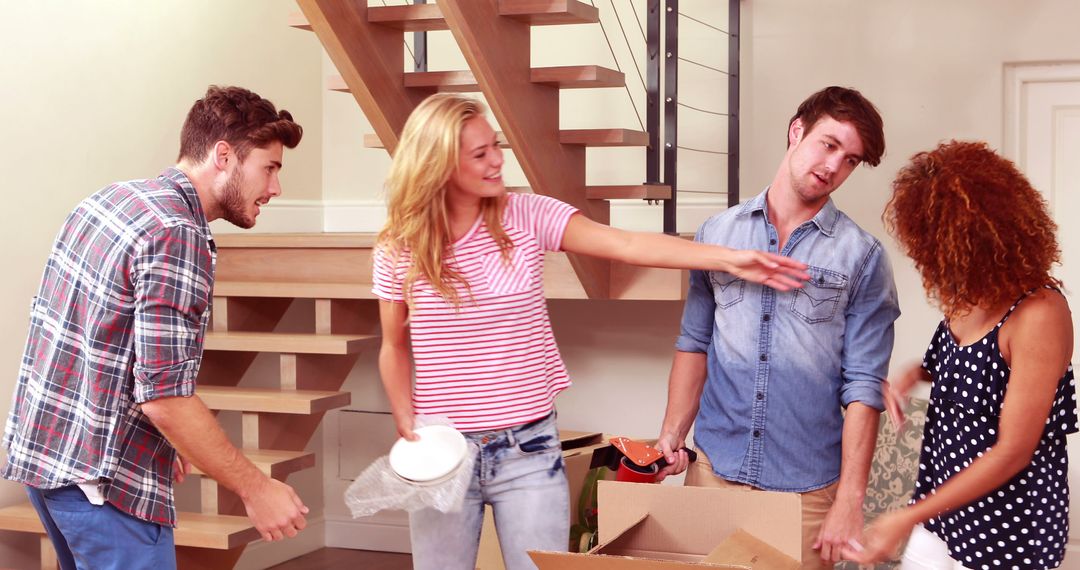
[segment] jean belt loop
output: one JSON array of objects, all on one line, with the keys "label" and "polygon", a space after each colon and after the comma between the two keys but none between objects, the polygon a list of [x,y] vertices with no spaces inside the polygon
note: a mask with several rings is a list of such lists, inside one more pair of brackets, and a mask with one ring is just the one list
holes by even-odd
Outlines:
[{"label": "jean belt loop", "polygon": [[507,428],[505,431],[508,441],[509,446],[513,447],[517,445],[517,440],[516,436],[514,432],[514,428]]}]

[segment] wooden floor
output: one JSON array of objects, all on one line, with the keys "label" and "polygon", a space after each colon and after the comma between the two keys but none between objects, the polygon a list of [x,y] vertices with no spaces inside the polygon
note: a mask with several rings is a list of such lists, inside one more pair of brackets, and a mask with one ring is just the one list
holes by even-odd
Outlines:
[{"label": "wooden floor", "polygon": [[273,567],[269,570],[324,570],[346,568],[381,570],[412,570],[411,555],[407,554],[380,552],[335,548],[324,548]]}]

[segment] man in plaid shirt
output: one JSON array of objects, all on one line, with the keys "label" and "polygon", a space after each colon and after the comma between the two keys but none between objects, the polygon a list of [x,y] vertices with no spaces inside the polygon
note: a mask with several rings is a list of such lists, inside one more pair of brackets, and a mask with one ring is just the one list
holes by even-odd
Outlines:
[{"label": "man in plaid shirt", "polygon": [[67,218],[49,255],[39,292],[32,302],[29,334],[3,442],[9,453],[2,477],[23,483],[57,551],[62,568],[175,568],[173,481],[182,479],[190,461],[242,499],[247,513],[266,541],[291,537],[305,527],[307,509],[291,487],[263,474],[231,444],[205,404],[194,394],[213,285],[216,252],[208,222],[221,217],[245,229],[253,226],[261,206],[282,192],[278,178],[284,147],[295,148],[303,131],[288,112],[244,88],[214,86],[191,108],[182,130],[178,164],[153,179],[114,183],[83,200]]}]

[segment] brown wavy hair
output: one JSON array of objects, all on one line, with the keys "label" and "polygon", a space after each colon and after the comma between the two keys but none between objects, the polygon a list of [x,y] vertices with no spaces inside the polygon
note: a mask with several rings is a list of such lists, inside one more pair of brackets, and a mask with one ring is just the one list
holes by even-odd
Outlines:
[{"label": "brown wavy hair", "polygon": [[193,104],[181,129],[181,141],[178,161],[189,160],[195,164],[202,161],[218,141],[225,141],[234,147],[238,158],[243,161],[254,148],[264,148],[274,142],[281,142],[285,148],[295,148],[302,138],[303,130],[287,110],[277,110],[272,102],[247,89],[233,86],[217,86],[211,85],[203,97]]},{"label": "brown wavy hair", "polygon": [[857,90],[836,86],[829,86],[813,94],[803,101],[789,121],[788,129],[785,133],[785,138],[791,146],[787,136],[791,126],[796,120],[801,119],[805,133],[809,133],[820,120],[827,116],[837,121],[851,123],[860,137],[864,150],[861,160],[872,167],[878,165],[885,152],[885,139],[883,129],[883,121],[876,107]]},{"label": "brown wavy hair", "polygon": [[893,194],[883,214],[885,226],[915,263],[928,296],[937,302],[947,316],[962,315],[975,306],[994,307],[1013,302],[1024,292],[1048,284],[1060,286],[1061,282],[1050,275],[1052,265],[1060,261],[1060,251],[1056,238],[1056,225],[1051,218],[1044,199],[1012,162],[998,155],[984,143],[949,141],[931,151],[915,154],[893,181]]}]

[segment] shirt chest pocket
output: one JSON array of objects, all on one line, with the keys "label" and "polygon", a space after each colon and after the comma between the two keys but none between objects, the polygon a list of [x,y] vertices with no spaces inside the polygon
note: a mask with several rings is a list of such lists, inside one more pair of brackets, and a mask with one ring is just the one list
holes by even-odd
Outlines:
[{"label": "shirt chest pocket", "polygon": [[803,284],[803,288],[794,290],[790,307],[792,312],[810,324],[821,323],[830,321],[834,318],[848,283],[847,276],[838,272],[818,267],[810,266],[806,271],[812,278]]},{"label": "shirt chest pocket", "polygon": [[540,250],[536,247],[518,246],[511,252],[509,262],[497,251],[484,255],[482,259],[482,269],[488,290],[497,295],[505,295],[525,292],[541,283],[540,267],[536,260]]},{"label": "shirt chest pocket", "polygon": [[717,306],[723,309],[729,308],[739,303],[743,298],[745,294],[745,289],[746,281],[731,274],[720,272],[709,272],[709,278],[712,285],[714,300]]}]

